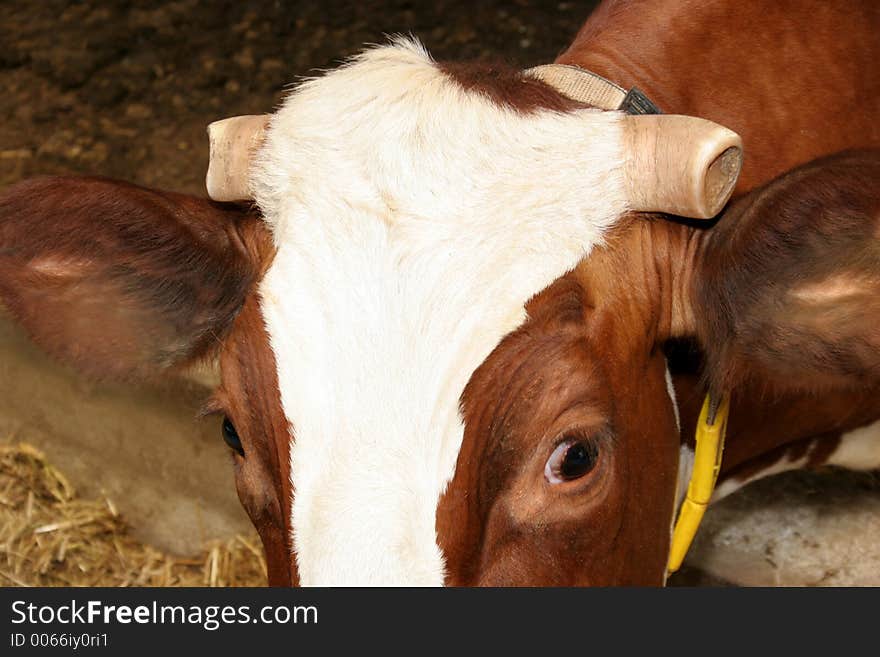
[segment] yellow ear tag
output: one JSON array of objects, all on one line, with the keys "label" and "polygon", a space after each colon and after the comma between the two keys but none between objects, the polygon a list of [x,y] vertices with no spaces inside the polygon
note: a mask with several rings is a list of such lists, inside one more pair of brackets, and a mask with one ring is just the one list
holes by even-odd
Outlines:
[{"label": "yellow ear tag", "polygon": [[709,423],[711,401],[707,394],[700,415],[696,432],[696,444],[693,469],[686,496],[682,504],[673,532],[668,564],[668,573],[674,573],[679,569],[696,533],[712,495],[720,468],[727,425],[729,406],[729,398],[724,396],[717,408],[713,423]]}]

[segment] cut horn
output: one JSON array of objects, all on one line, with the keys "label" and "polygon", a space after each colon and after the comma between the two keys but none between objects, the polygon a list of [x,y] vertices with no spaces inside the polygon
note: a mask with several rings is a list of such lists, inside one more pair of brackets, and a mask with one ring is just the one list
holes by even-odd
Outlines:
[{"label": "cut horn", "polygon": [[625,116],[626,187],[630,205],[633,210],[648,212],[663,212],[691,218],[712,218],[722,209],[732,193],[739,175],[742,163],[742,141],[736,133],[715,123],[695,117],[668,115]]},{"label": "cut horn", "polygon": [[250,200],[251,194],[248,185],[248,174],[252,158],[262,143],[269,120],[269,115],[246,115],[224,119],[211,123],[208,127],[210,150],[208,171],[206,177],[207,196],[216,201],[239,201]]}]

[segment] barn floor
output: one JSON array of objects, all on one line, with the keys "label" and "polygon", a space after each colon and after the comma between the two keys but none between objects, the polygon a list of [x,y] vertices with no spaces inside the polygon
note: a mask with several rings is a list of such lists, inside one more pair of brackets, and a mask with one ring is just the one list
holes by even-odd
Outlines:
[{"label": "barn floor", "polygon": [[[492,1],[475,4],[466,0],[325,2],[206,0],[4,0],[0,12],[0,187],[34,175],[66,173],[105,175],[184,192],[203,194],[207,153],[206,124],[229,115],[271,111],[295,77],[331,66],[386,33],[410,32],[422,39],[437,59],[502,58],[522,67],[550,61],[570,42],[595,2]],[[50,434],[53,427],[72,424],[57,408],[83,407],[72,380],[44,395],[53,412],[27,412],[11,403],[0,404],[0,427],[39,433],[53,451],[48,460],[35,451],[4,442],[0,448],[0,585],[262,584],[262,565],[254,536],[235,537],[243,525],[229,513],[230,535],[189,556],[151,546],[172,540],[143,526],[161,527],[156,495],[139,500],[128,473],[103,472],[100,489],[123,491],[135,501],[131,511],[117,513],[122,494],[103,497],[86,485],[94,462],[74,462],[67,436]],[[880,584],[880,477],[840,475],[785,475],[747,489],[711,511],[688,562],[689,566],[672,584]],[[93,432],[95,456],[131,434],[110,420],[114,410],[130,424],[146,423],[124,392],[106,393],[87,413],[103,413],[102,430]],[[33,380],[60,381],[23,362],[14,377],[1,353],[0,399],[21,399],[21,374],[30,367]],[[188,482],[169,503],[197,490],[217,495],[216,481],[233,498],[231,475],[220,462],[215,478]],[[142,453],[169,482],[179,476],[149,444]],[[0,337],[0,347],[23,353],[18,343]],[[77,418],[77,427],[95,428],[93,416]],[[208,449],[199,443],[192,452],[204,461]],[[136,514],[138,502],[154,516]],[[77,475],[84,485],[64,483]],[[153,396],[150,402],[154,411],[161,397]]]},{"label": "barn floor", "polygon": [[224,116],[272,111],[289,83],[320,68],[331,67],[369,43],[383,42],[386,34],[411,33],[419,37],[437,58],[502,58],[521,66],[549,62],[570,42],[596,2],[495,1],[475,4],[465,0],[358,2],[331,0],[320,2],[208,0],[6,0],[0,4],[0,160],[0,186],[38,174],[70,173],[107,175],[185,192],[202,193],[207,154],[206,124]]},{"label": "barn floor", "polygon": [[880,586],[880,473],[859,473],[829,469],[816,472],[793,472],[758,481],[711,507],[697,536],[686,563],[698,574],[694,583],[725,580],[746,586]]},{"label": "barn floor", "polygon": [[137,540],[109,497],[91,498],[80,495],[64,474],[50,463],[40,451],[26,443],[0,444],[0,586],[265,586],[265,563],[258,537],[237,535],[205,545],[202,553],[191,557],[173,555]]}]

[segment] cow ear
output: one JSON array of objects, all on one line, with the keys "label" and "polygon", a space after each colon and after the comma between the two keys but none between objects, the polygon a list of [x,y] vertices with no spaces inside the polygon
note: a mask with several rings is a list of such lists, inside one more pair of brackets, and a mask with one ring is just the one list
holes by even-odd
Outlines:
[{"label": "cow ear", "polygon": [[716,391],[733,389],[744,377],[769,383],[773,389],[823,389],[880,384],[880,151],[851,151],[824,158],[798,168],[734,203],[713,229],[707,231],[693,280],[691,304],[699,337],[707,356],[707,375]]},{"label": "cow ear", "polygon": [[21,182],[0,193],[0,299],[37,344],[57,358],[96,378],[141,379],[193,360],[210,352],[241,306],[257,272],[239,237],[240,224],[247,219],[244,209],[188,196],[151,190],[126,183],[96,178],[45,178]]}]

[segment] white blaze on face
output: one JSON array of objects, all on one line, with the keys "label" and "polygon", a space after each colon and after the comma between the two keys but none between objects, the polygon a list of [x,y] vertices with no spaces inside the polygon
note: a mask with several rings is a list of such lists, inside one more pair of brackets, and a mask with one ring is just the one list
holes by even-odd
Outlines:
[{"label": "white blaze on face", "polygon": [[368,51],[349,65],[298,87],[274,116],[250,184],[274,236],[278,252],[261,286],[266,324],[276,358],[283,409],[295,432],[291,455],[293,541],[301,582],[306,585],[441,585],[445,564],[434,533],[437,500],[452,477],[463,434],[458,401],[470,376],[504,336],[524,321],[524,302],[578,263],[625,209],[620,114],[583,110],[566,114],[543,111],[523,115],[494,103],[478,92],[467,92],[440,70],[416,43],[402,41]]}]

